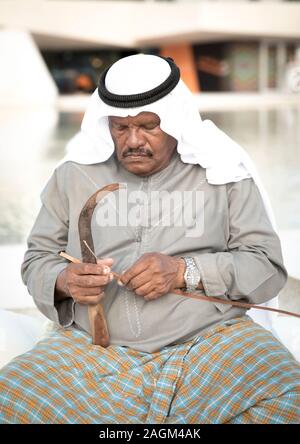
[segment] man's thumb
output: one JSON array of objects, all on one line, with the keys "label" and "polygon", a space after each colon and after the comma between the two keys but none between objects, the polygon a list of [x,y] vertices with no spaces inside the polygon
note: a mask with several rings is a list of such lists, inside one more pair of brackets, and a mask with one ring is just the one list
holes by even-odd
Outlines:
[{"label": "man's thumb", "polygon": [[109,266],[113,264],[114,260],[113,258],[102,258],[104,259],[99,259],[97,260],[97,264],[103,265],[101,264],[109,265]]}]

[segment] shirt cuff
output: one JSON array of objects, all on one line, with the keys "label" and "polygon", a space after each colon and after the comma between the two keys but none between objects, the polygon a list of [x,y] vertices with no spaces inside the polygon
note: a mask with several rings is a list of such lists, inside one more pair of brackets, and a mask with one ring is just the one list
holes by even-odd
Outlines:
[{"label": "shirt cuff", "polygon": [[[228,290],[218,270],[216,259],[216,254],[212,253],[204,253],[193,257],[200,272],[201,277],[201,281],[206,295],[208,296],[217,297],[225,300],[229,300],[228,295]],[[221,303],[219,304],[214,302],[215,306],[223,313],[230,309],[233,306],[226,304],[226,305]]]},{"label": "shirt cuff", "polygon": [[62,327],[66,328],[72,325],[74,321],[75,315],[75,301],[71,298],[66,299],[61,301],[55,302],[55,286],[57,278],[60,272],[69,264],[65,263],[60,263],[51,268],[51,269],[46,275],[44,280],[43,291],[43,297],[48,301],[47,305],[44,310],[42,310],[45,315],[53,321],[58,324]]}]

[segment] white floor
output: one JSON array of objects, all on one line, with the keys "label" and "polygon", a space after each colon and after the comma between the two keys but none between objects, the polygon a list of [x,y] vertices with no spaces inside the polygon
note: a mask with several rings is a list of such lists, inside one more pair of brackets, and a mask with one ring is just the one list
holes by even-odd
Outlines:
[{"label": "white floor", "polygon": [[0,308],[9,309],[31,308],[35,306],[32,297],[28,294],[27,290],[22,281],[20,270],[26,246],[24,245],[0,245],[0,264],[3,264],[0,268]]}]

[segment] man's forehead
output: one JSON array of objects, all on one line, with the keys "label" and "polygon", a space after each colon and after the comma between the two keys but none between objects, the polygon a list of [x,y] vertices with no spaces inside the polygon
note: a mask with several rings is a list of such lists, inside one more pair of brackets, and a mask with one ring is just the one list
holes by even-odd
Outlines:
[{"label": "man's forehead", "polygon": [[154,113],[150,112],[142,112],[134,116],[129,116],[129,115],[125,117],[121,116],[109,116],[109,120],[113,122],[121,122],[136,123],[153,122],[151,121],[160,122],[160,119],[158,115]]}]

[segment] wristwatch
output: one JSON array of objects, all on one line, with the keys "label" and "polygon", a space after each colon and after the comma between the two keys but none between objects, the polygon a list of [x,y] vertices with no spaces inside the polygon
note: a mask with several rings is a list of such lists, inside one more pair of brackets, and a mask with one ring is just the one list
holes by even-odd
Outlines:
[{"label": "wristwatch", "polygon": [[184,278],[186,289],[187,292],[191,292],[195,291],[200,281],[201,277],[200,271],[199,270],[194,259],[191,257],[181,257],[184,259],[186,267],[184,274]]}]

